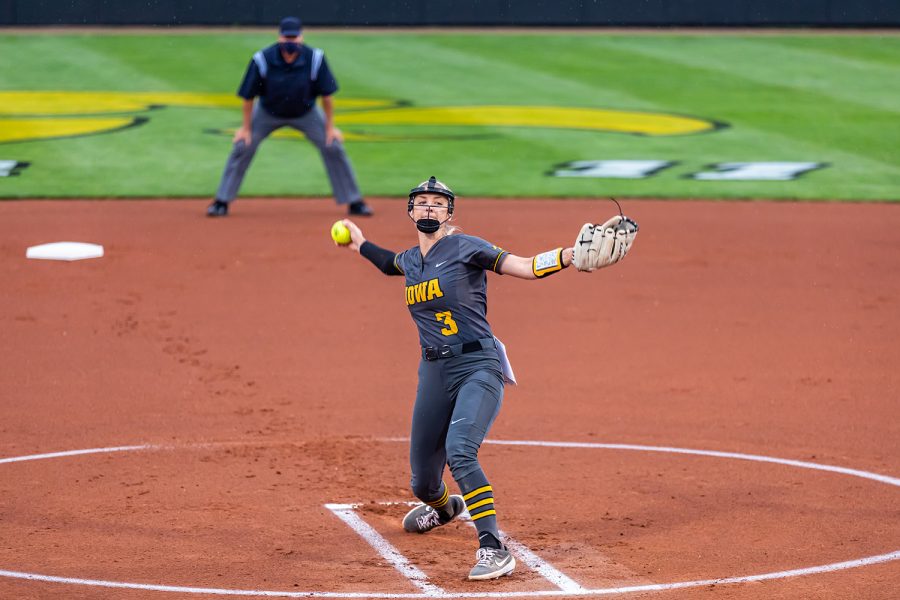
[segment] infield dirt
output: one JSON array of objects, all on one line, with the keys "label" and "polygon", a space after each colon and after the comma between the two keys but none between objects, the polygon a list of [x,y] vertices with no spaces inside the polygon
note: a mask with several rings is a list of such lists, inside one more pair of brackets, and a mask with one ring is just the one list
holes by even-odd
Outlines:
[{"label": "infield dirt", "polygon": [[[421,537],[403,534],[398,522],[407,508],[373,503],[410,500],[405,442],[383,440],[407,435],[418,358],[416,334],[404,302],[403,279],[385,277],[353,252],[333,246],[328,229],[342,214],[330,200],[239,200],[227,219],[206,219],[204,201],[0,201],[0,391],[0,457],[133,444],[162,445],[156,450],[0,464],[0,569],[65,577],[186,586],[264,590],[411,593],[418,591],[322,505],[331,502],[362,502],[362,517],[448,593],[552,590],[524,565],[503,581],[474,584],[463,580],[474,558],[474,535],[460,522]],[[748,453],[861,469],[896,478],[900,472],[899,376],[900,352],[900,206],[884,204],[625,201],[623,207],[642,227],[632,252],[622,264],[591,274],[568,271],[536,283],[489,274],[489,320],[509,351],[521,385],[509,389],[491,438],[640,444]],[[758,574],[856,559],[900,549],[900,489],[844,475],[716,458],[637,452],[484,445],[481,459],[495,489],[500,524],[508,533],[588,589]],[[460,200],[456,217],[463,230],[525,257],[570,242],[585,220],[603,221],[616,210],[604,201]],[[827,574],[643,595],[671,599],[890,599],[900,587],[900,565],[897,561]],[[177,594],[66,585],[0,577],[0,598],[163,599]],[[372,241],[396,251],[416,243],[402,200],[374,199],[375,218],[357,221]],[[104,244],[105,258],[74,263],[25,260],[26,247],[56,240]]]}]

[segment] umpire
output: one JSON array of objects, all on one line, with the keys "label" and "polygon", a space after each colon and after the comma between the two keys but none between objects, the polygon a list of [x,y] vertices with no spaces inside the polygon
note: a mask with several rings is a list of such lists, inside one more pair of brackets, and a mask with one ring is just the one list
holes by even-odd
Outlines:
[{"label": "umpire", "polygon": [[[234,136],[234,143],[213,203],[207,208],[207,215],[213,217],[226,216],[260,143],[275,130],[287,126],[302,132],[320,150],[336,202],[348,206],[349,215],[369,216],[373,213],[361,196],[352,167],[342,144],[343,136],[334,125],[332,95],[339,89],[322,50],[304,45],[300,18],[287,17],[281,20],[278,42],[255,53],[249,63],[238,93],[243,100],[243,123]],[[316,97],[321,97],[321,108],[316,106]]]}]

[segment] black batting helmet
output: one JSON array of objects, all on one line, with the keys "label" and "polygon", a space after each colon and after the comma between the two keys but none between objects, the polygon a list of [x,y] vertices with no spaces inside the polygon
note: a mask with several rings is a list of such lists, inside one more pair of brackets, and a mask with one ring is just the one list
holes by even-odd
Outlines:
[{"label": "black batting helmet", "polygon": [[413,205],[414,199],[417,195],[422,194],[429,193],[442,195],[448,199],[448,214],[452,215],[454,207],[455,196],[452,190],[443,183],[437,180],[435,176],[431,176],[427,181],[423,182],[416,187],[410,190],[408,201],[408,212],[413,210]]}]

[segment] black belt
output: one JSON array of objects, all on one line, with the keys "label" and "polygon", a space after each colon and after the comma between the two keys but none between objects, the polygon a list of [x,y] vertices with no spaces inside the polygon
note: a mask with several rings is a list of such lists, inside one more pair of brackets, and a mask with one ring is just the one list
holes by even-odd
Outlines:
[{"label": "black belt", "polygon": [[446,345],[435,347],[422,347],[422,355],[425,360],[431,361],[441,359],[449,358],[473,352],[489,349],[495,347],[495,343],[493,338],[484,338],[460,344],[450,345]]}]

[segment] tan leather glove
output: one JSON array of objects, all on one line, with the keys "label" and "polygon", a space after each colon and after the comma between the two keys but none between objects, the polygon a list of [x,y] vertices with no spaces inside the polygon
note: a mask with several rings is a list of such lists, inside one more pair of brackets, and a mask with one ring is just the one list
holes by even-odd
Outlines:
[{"label": "tan leather glove", "polygon": [[630,249],[636,237],[638,226],[636,222],[629,218],[616,215],[601,225],[586,223],[581,229],[575,241],[573,263],[579,271],[593,271],[616,263],[623,259]]}]

